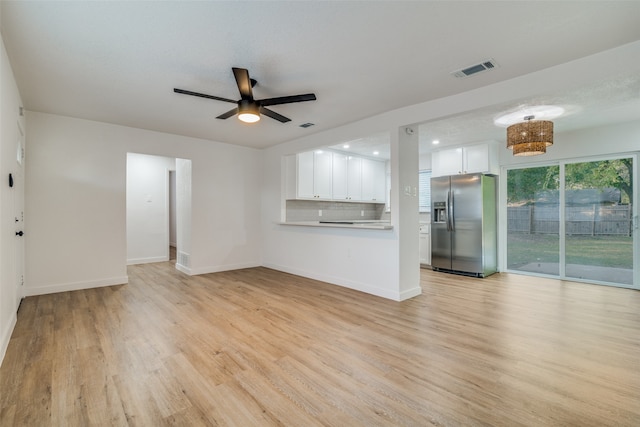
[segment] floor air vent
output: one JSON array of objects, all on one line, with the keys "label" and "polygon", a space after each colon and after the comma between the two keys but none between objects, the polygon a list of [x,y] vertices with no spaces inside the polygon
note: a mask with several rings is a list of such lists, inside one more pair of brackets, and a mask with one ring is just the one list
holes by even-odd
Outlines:
[{"label": "floor air vent", "polygon": [[185,267],[190,267],[190,255],[186,253],[182,252],[178,252],[177,257],[177,263]]},{"label": "floor air vent", "polygon": [[450,74],[458,78],[465,78],[478,73],[492,69],[497,67],[496,63],[492,58],[487,60],[480,63],[470,66],[463,69],[451,72]]}]

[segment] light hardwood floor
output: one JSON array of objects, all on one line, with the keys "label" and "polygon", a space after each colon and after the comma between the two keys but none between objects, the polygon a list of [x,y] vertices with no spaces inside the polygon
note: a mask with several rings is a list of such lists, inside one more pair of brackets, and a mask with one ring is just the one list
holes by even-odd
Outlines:
[{"label": "light hardwood floor", "polygon": [[25,298],[0,374],[0,426],[178,425],[291,426],[463,425],[546,426],[640,426],[640,292],[636,291],[504,274],[476,279],[422,270],[423,295],[401,303],[262,268],[189,277],[177,272],[170,262],[129,267],[130,284],[126,285]]}]

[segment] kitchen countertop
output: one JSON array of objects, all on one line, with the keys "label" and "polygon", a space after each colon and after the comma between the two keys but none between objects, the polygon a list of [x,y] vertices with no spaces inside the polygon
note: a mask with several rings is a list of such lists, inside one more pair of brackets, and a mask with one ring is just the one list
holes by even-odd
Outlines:
[{"label": "kitchen countertop", "polygon": [[371,220],[355,220],[351,221],[347,220],[336,220],[334,221],[307,221],[285,222],[280,222],[279,225],[300,226],[323,227],[339,228],[362,229],[387,230],[392,230],[393,227],[389,221]]}]

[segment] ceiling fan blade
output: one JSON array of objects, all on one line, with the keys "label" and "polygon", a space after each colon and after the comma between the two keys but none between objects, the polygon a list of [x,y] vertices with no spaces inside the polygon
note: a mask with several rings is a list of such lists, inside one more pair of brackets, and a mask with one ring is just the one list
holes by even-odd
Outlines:
[{"label": "ceiling fan blade", "polygon": [[204,94],[185,90],[174,88],[174,92],[177,93],[194,96],[210,99],[222,101],[226,102],[237,103],[237,101],[211,95]]},{"label": "ceiling fan blade", "polygon": [[277,113],[276,112],[266,108],[262,107],[260,109],[260,113],[271,118],[276,120],[282,123],[286,123],[292,120],[288,118]]},{"label": "ceiling fan blade", "polygon": [[251,81],[249,75],[249,73],[247,69],[233,67],[232,69],[236,80],[239,91],[241,95],[242,99],[248,99],[253,100],[252,87]]},{"label": "ceiling fan blade", "polygon": [[238,109],[237,107],[224,113],[216,117],[216,118],[221,119],[226,119],[235,115],[238,113]]},{"label": "ceiling fan blade", "polygon": [[310,93],[308,94],[296,95],[290,96],[278,97],[259,100],[260,104],[264,106],[276,105],[300,102],[317,100],[315,94]]}]

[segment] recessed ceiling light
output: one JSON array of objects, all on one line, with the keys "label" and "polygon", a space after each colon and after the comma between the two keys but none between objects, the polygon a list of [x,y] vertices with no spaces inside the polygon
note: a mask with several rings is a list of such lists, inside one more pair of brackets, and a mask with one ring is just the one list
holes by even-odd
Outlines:
[{"label": "recessed ceiling light", "polygon": [[440,143],[440,141],[438,140],[433,140],[432,143],[434,145],[436,145]]},{"label": "recessed ceiling light", "polygon": [[343,147],[344,149],[348,149],[350,146],[348,144],[344,144]]},{"label": "recessed ceiling light", "polygon": [[525,107],[513,112],[504,114],[494,119],[494,125],[502,127],[506,127],[523,121],[526,116],[534,116],[536,120],[550,120],[561,116],[565,113],[565,109],[563,107],[551,105],[540,105],[538,106]]},{"label": "recessed ceiling light", "polygon": [[374,155],[379,155],[379,152],[378,151],[374,151],[373,154]]}]

